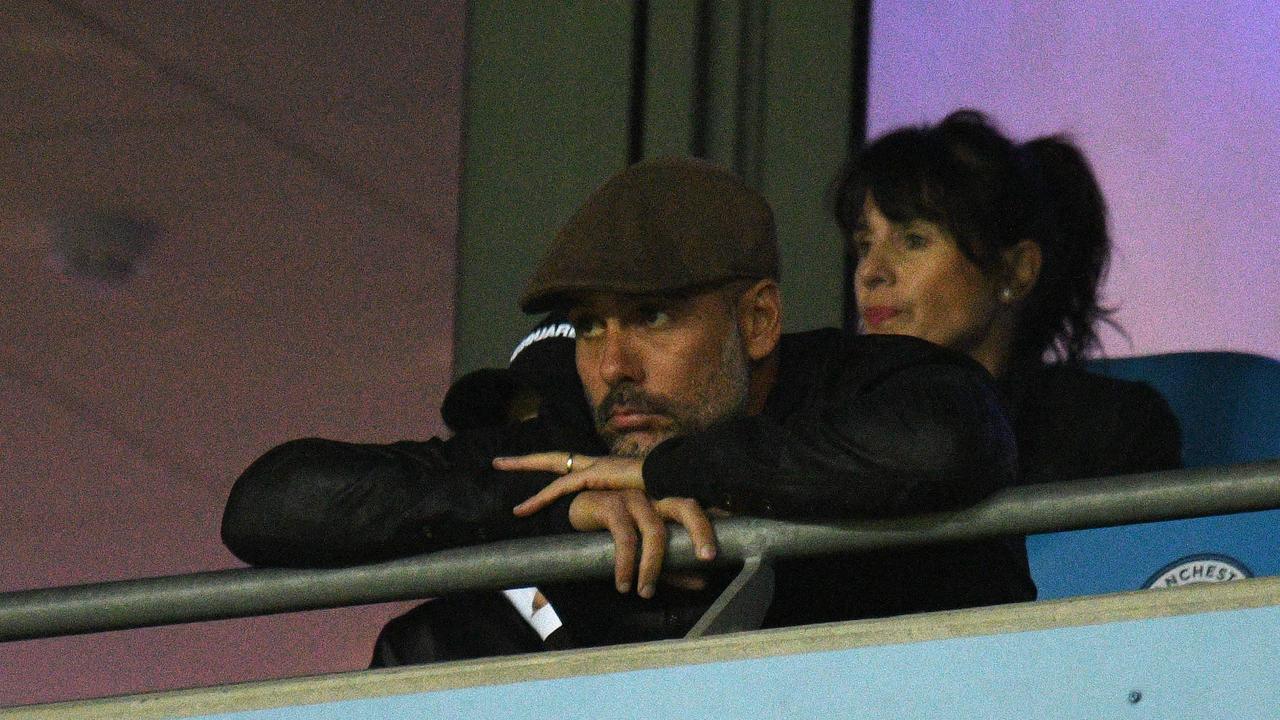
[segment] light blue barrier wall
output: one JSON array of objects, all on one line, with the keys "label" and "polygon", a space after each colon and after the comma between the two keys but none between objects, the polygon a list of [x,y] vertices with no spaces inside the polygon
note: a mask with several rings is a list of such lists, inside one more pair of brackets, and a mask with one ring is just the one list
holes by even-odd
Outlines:
[{"label": "light blue barrier wall", "polygon": [[1158,718],[1162,719],[1273,718],[1280,709],[1280,607],[1265,607],[1053,629],[664,668],[434,692],[288,708],[204,716],[204,720],[332,720],[356,718],[504,718],[536,720],[586,718],[800,718],[823,717],[892,718]]},{"label": "light blue barrier wall", "polygon": [[1201,569],[1217,573],[1232,572],[1248,577],[1280,574],[1280,510],[1265,511],[1093,529],[1028,537],[1027,546],[1040,598],[1047,599],[1140,589],[1153,584],[1165,585],[1172,580],[1168,572],[1178,567],[1184,578]]}]

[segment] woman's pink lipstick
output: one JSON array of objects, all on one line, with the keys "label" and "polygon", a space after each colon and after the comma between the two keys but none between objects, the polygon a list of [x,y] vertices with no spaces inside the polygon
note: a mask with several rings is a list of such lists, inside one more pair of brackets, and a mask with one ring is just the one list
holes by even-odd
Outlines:
[{"label": "woman's pink lipstick", "polygon": [[900,310],[887,306],[869,306],[861,309],[862,316],[866,324],[869,328],[874,329],[900,314]]}]

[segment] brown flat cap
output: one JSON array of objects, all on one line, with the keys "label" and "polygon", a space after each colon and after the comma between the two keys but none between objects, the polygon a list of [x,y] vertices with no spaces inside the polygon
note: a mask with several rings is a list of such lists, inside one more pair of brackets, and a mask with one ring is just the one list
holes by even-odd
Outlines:
[{"label": "brown flat cap", "polygon": [[569,291],[592,290],[634,294],[666,294],[737,279],[777,278],[779,262],[774,221],[767,200],[732,173],[706,161],[681,158],[664,158],[640,162],[618,173],[595,191],[557,234],[532,275],[520,300],[520,307],[530,314],[555,308]]}]

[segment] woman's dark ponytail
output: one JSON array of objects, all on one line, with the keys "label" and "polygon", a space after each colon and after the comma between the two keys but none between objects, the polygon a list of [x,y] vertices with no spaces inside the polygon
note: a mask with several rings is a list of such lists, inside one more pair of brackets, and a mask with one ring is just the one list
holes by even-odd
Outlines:
[{"label": "woman's dark ponytail", "polygon": [[1038,356],[1047,350],[1064,362],[1078,362],[1099,345],[1096,326],[1099,321],[1110,323],[1111,310],[1099,305],[1099,287],[1107,272],[1111,244],[1107,226],[1107,211],[1101,189],[1085,157],[1073,143],[1059,135],[1031,140],[1020,147],[1033,185],[1039,192],[1043,214],[1039,240],[1043,257],[1041,275],[1025,305],[1015,355],[1033,353]]}]

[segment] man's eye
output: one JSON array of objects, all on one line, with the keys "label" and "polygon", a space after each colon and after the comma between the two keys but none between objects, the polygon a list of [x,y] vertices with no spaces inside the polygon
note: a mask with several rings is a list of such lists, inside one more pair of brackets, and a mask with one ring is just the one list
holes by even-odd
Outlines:
[{"label": "man's eye", "polygon": [[866,258],[870,251],[871,242],[865,238],[855,238],[851,243],[851,249],[855,257],[859,259],[863,259]]},{"label": "man's eye", "polygon": [[650,309],[643,312],[642,316],[645,324],[651,328],[657,328],[662,327],[669,323],[670,317],[666,311],[655,309]]}]

